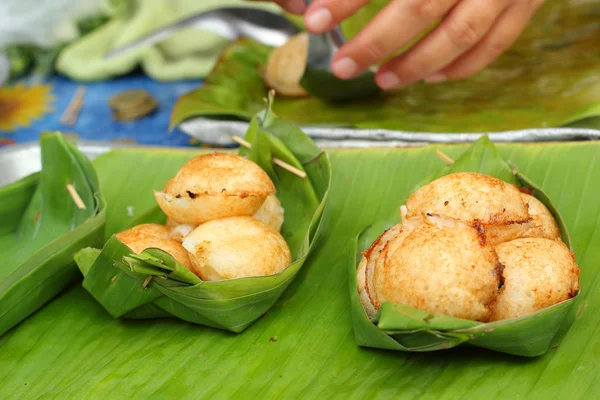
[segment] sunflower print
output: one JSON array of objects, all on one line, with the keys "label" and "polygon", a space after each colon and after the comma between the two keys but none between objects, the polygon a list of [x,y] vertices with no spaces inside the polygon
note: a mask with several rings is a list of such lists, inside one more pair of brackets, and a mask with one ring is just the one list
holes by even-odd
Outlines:
[{"label": "sunflower print", "polygon": [[52,86],[40,84],[28,86],[21,83],[10,86],[0,87],[0,132],[10,132],[14,131],[20,127],[30,126],[33,121],[39,119],[49,112],[53,111],[51,106],[55,97],[51,94]]}]

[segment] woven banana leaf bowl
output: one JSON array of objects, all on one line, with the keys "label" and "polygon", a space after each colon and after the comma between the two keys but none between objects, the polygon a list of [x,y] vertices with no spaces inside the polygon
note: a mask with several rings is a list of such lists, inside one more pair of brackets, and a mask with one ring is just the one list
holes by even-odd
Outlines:
[{"label": "woven banana leaf bowl", "polygon": [[[386,229],[398,222],[399,216],[397,211],[391,215],[373,222],[373,226],[366,229],[357,238],[355,256],[351,264],[349,281],[353,322],[356,339],[360,345],[385,349],[414,352],[432,351],[449,349],[461,345],[480,347],[516,355],[532,357],[542,355],[550,349],[559,330],[570,325],[572,316],[571,311],[579,293],[567,300],[522,317],[486,323],[434,314],[405,305],[386,302],[382,304],[376,316],[369,320],[361,304],[357,290],[357,274],[356,269],[362,254],[382,232],[382,226]],[[559,228],[562,241],[572,250],[571,239],[565,223],[556,207],[542,189],[502,158],[495,147],[486,136],[476,142],[451,165],[443,168],[417,186],[422,186],[440,177],[459,172],[475,172],[489,175],[526,189],[542,202],[553,215]]]},{"label": "woven banana leaf bowl", "polygon": [[[269,176],[274,183],[284,211],[284,224],[282,234],[291,251],[292,263],[280,272],[273,275],[213,281],[203,281],[168,254],[158,248],[149,248],[137,254],[116,236],[111,236],[103,249],[85,248],[74,257],[84,277],[83,287],[95,297],[114,318],[151,319],[169,317],[176,317],[189,322],[239,333],[263,315],[277,300],[294,279],[317,242],[319,235],[321,219],[328,195],[331,178],[328,155],[319,150],[309,138],[293,125],[277,118],[272,114],[269,108],[253,121],[245,138],[251,146],[249,150],[244,149],[240,152],[260,166]],[[166,216],[156,206],[134,220],[130,225],[166,222]],[[286,170],[272,165],[273,156],[305,173],[305,178],[301,178]]]}]

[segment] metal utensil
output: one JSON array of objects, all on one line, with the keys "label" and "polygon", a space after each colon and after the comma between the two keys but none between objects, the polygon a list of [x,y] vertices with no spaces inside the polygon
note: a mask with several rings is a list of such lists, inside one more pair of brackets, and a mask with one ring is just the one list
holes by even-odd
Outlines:
[{"label": "metal utensil", "polygon": [[[413,146],[431,143],[437,144],[450,143],[471,143],[486,133],[493,142],[537,142],[562,141],[600,140],[600,130],[573,127],[534,129],[530,129],[496,132],[462,133],[455,132],[441,133],[406,131],[382,129],[366,129],[309,125],[299,127],[322,148],[383,147]],[[231,136],[243,136],[249,127],[249,123],[245,121],[219,120],[202,117],[197,117],[185,121],[178,127],[186,134],[205,143],[223,146],[231,146],[236,145]]]},{"label": "metal utensil", "polygon": [[212,31],[230,40],[234,40],[243,37],[249,38],[264,44],[275,47],[283,45],[288,39],[299,32],[298,28],[283,16],[268,11],[247,7],[229,7],[225,8],[219,8],[197,14],[178,21],[158,29],[126,45],[109,51],[104,58],[112,58],[143,46],[150,46],[163,41],[179,30],[190,27]]},{"label": "metal utensil", "polygon": [[[340,25],[338,25],[324,34],[309,34],[309,42],[307,62],[307,66],[300,83],[308,92],[315,96],[326,100],[337,101],[364,99],[378,94],[380,90],[375,81],[375,73],[370,69],[353,79],[343,80],[333,75],[330,66],[335,53],[347,42]],[[306,4],[310,6],[310,0],[306,0]]]},{"label": "metal utensil", "polygon": [[0,52],[0,86],[7,82],[9,82],[8,81],[10,77],[10,63],[8,58],[4,53]]}]

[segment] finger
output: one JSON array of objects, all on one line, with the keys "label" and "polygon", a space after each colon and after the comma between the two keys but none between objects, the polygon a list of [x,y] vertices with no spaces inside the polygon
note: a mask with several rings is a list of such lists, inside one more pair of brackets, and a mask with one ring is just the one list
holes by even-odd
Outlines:
[{"label": "finger", "polygon": [[299,14],[297,15],[303,14],[306,8],[304,0],[255,0],[253,1],[265,2],[269,1],[274,2],[279,5],[284,9],[289,12],[293,14]]},{"label": "finger", "polygon": [[306,9],[306,7],[305,0],[284,0],[283,3],[283,7],[288,11],[294,14],[300,15],[304,13]]},{"label": "finger", "polygon": [[383,65],[378,72],[376,78],[378,85],[384,89],[397,88],[405,86],[420,80],[445,67],[479,42],[493,26],[494,22],[507,7],[507,0],[491,0],[487,1],[475,0],[464,0],[454,7],[442,23],[406,53]]},{"label": "finger", "polygon": [[305,25],[307,29],[314,33],[322,33],[331,29],[358,11],[362,7],[372,0],[318,0],[311,3],[306,11],[305,18]]},{"label": "finger", "polygon": [[474,47],[440,72],[428,77],[427,82],[434,83],[449,80],[457,80],[466,78],[476,74],[482,70],[496,59],[516,41],[524,29],[531,18],[543,3],[542,1],[520,2],[515,4],[507,9],[501,16],[486,36]]},{"label": "finger", "polygon": [[351,78],[359,74],[367,68],[377,63],[409,43],[413,38],[432,24],[454,6],[458,0],[393,0],[354,38],[342,47],[335,56],[332,63],[332,70],[337,77],[344,79]]}]

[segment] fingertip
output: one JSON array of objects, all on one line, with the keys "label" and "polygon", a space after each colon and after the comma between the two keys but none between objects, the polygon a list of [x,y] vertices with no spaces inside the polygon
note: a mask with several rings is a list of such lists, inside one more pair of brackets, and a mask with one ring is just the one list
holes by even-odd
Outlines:
[{"label": "fingertip", "polygon": [[333,19],[332,13],[326,8],[316,8],[318,9],[308,11],[305,16],[304,21],[306,28],[313,33],[322,33],[327,31],[332,23]]},{"label": "fingertip", "polygon": [[425,83],[432,84],[444,82],[448,80],[448,77],[445,73],[441,72],[436,72],[426,77],[424,80]]},{"label": "fingertip", "polygon": [[380,70],[376,75],[376,82],[378,86],[382,89],[387,90],[402,87],[402,82],[398,75],[392,71],[388,70]]},{"label": "fingertip", "polygon": [[354,77],[359,71],[359,65],[352,58],[348,57],[343,57],[343,58],[335,60],[332,63],[331,68],[334,75],[341,79],[349,79]]},{"label": "fingertip", "polygon": [[286,0],[284,3],[284,8],[289,12],[293,14],[300,15],[304,14],[306,10],[306,5],[304,0]]}]

